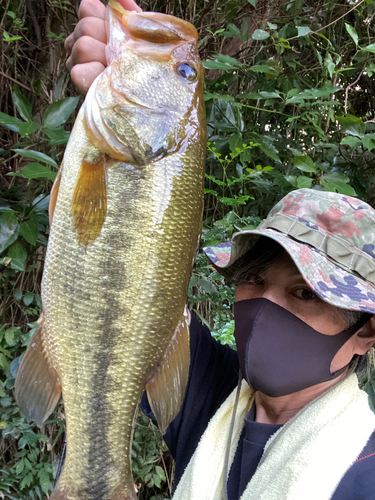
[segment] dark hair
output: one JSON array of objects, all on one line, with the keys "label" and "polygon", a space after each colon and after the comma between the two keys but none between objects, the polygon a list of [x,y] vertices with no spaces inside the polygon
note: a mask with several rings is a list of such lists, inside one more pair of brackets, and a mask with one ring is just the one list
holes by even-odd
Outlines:
[{"label": "dark hair", "polygon": [[[252,282],[272,264],[281,259],[286,253],[285,249],[278,243],[270,238],[261,236],[253,247],[248,251],[226,270],[225,276],[227,284],[238,286],[238,285]],[[358,322],[363,314],[363,311],[350,310],[337,307],[337,311],[340,316],[345,322],[345,328],[349,328]],[[359,356],[358,364],[355,372],[362,372],[367,369],[368,361],[368,357],[366,353],[365,355]]]}]

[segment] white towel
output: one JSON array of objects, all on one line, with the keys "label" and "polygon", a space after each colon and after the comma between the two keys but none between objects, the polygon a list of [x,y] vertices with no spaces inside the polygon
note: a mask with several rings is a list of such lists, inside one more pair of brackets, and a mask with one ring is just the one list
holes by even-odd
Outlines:
[{"label": "white towel", "polygon": [[[375,414],[369,409],[367,393],[359,389],[356,375],[352,374],[306,406],[272,436],[267,443],[261,460],[255,473],[240,500],[327,500],[331,498],[341,479],[363,449],[375,427]],[[222,500],[222,494],[224,459],[236,390],[233,391],[211,420],[177,487],[173,500]],[[254,401],[254,393],[243,380],[230,451],[230,463],[232,463],[243,425],[244,418]]]}]

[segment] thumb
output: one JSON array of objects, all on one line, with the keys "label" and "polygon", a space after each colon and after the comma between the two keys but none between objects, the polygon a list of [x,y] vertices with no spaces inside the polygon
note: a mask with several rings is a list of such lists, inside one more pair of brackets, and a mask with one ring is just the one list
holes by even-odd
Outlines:
[{"label": "thumb", "polygon": [[136,4],[134,0],[117,0],[126,10],[131,11],[142,12],[142,9]]}]

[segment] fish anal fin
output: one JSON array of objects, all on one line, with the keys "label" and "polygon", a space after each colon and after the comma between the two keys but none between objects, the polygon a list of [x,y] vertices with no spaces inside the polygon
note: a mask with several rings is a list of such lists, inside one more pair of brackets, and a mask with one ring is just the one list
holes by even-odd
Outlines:
[{"label": "fish anal fin", "polygon": [[106,155],[102,154],[92,161],[85,159],[82,162],[76,183],[72,200],[71,209],[74,230],[76,231],[78,243],[86,247],[94,242],[99,235],[106,216],[107,206],[107,184]]},{"label": "fish anal fin", "polygon": [[49,214],[49,220],[50,226],[51,228],[54,213],[57,201],[60,186],[62,173],[63,169],[63,163],[62,163],[59,169],[52,187],[50,194],[50,199],[48,212]]},{"label": "fish anal fin", "polygon": [[147,394],[150,405],[158,423],[161,432],[164,433],[169,424],[177,415],[183,400],[188,379],[189,374],[190,356],[190,341],[188,317],[186,308],[185,312],[176,329],[173,337],[160,363],[155,371],[146,385]]},{"label": "fish anal fin", "polygon": [[25,416],[28,422],[34,421],[40,428],[53,411],[60,397],[62,391],[59,377],[56,371],[53,367],[48,354],[43,343],[43,333],[45,326],[43,318],[40,325],[31,339],[18,370],[15,382],[15,397],[17,402]]}]

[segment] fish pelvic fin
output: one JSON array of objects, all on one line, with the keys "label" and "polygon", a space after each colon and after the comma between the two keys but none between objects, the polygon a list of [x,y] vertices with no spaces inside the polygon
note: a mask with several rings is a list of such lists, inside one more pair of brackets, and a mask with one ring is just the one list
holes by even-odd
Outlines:
[{"label": "fish pelvic fin", "polygon": [[24,356],[21,362],[16,376],[15,385],[15,398],[26,418],[28,422],[35,421],[38,427],[42,427],[43,423],[53,411],[60,397],[62,391],[59,377],[51,362],[49,354],[45,347],[43,338],[45,330],[45,323],[42,315],[39,321],[40,325],[31,339]]},{"label": "fish pelvic fin", "polygon": [[157,368],[146,385],[147,394],[150,405],[158,423],[160,430],[164,434],[169,424],[177,415],[183,400],[188,379],[189,374],[190,356],[190,339],[187,309],[185,308],[184,314],[175,331],[174,335]]},{"label": "fish pelvic fin", "polygon": [[73,226],[76,232],[79,244],[86,247],[94,242],[100,233],[106,216],[107,206],[107,178],[106,155],[101,153],[96,159],[91,161],[84,159],[80,168],[71,204],[71,213],[73,221]]}]

